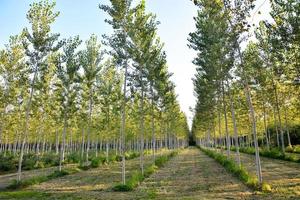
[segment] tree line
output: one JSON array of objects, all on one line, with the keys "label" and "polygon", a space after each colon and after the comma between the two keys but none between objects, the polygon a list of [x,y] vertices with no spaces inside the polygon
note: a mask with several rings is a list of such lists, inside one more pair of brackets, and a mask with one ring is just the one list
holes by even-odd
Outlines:
[{"label": "tree line", "polygon": [[251,0],[244,1],[240,0],[199,0],[194,2],[198,9],[198,13],[195,19],[196,31],[189,34],[189,47],[198,53],[193,62],[198,68],[194,79],[195,93],[197,100],[193,122],[192,132],[198,144],[214,147],[226,147],[227,156],[230,156],[231,145],[235,147],[237,164],[241,165],[239,150],[239,146],[253,146],[255,150],[255,161],[258,180],[262,183],[262,178],[259,148],[267,148],[265,149],[277,148],[284,154],[287,147],[298,144],[300,120],[299,116],[300,104],[300,68],[299,64],[300,58],[300,26],[299,21],[300,8],[298,0],[271,0],[270,20],[261,21],[258,25],[251,24],[251,15],[255,10],[255,1]]},{"label": "tree line", "polygon": [[56,154],[59,158],[59,170],[62,170],[66,155],[75,152],[79,152],[83,161],[88,165],[91,154],[108,153],[112,149],[122,157],[122,183],[125,183],[125,153],[131,151],[140,151],[140,166],[142,173],[144,168],[143,158],[145,150],[151,150],[154,161],[157,150],[163,148],[178,148],[186,145],[186,139],[188,132],[187,121],[177,102],[174,83],[170,79],[172,75],[168,70],[166,55],[161,41],[157,33],[159,22],[154,14],[146,12],[145,1],[141,0],[137,5],[133,6],[131,0],[110,0],[110,5],[99,5],[99,10],[108,14],[109,18],[105,20],[113,28],[113,33],[102,37],[92,34],[87,41],[83,42],[79,36],[62,39],[59,33],[53,33],[51,27],[58,17],[60,13],[55,10],[55,2],[44,0],[31,4],[26,16],[30,26],[22,30],[20,34],[10,37],[4,49],[0,50],[0,102],[1,107],[0,136],[0,151],[2,155],[13,154],[19,157],[17,181],[21,180],[23,157],[27,154],[32,153],[42,156],[48,153]]}]

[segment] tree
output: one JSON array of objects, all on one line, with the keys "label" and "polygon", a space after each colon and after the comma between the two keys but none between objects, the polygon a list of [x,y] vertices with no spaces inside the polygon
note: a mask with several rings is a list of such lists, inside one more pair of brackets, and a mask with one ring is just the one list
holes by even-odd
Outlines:
[{"label": "tree", "polygon": [[27,14],[27,18],[31,26],[31,34],[26,27],[23,31],[23,37],[24,35],[23,45],[25,49],[25,52],[28,58],[28,64],[30,67],[30,73],[32,74],[32,78],[30,81],[30,92],[29,96],[26,100],[26,106],[24,128],[24,133],[22,137],[21,151],[19,159],[17,180],[20,181],[21,179],[21,173],[23,157],[24,153],[24,149],[28,135],[28,129],[30,116],[31,106],[34,94],[36,88],[36,84],[39,83],[41,75],[44,73],[48,66],[47,59],[50,53],[57,51],[62,45],[61,41],[56,44],[54,43],[58,41],[59,34],[51,34],[51,26],[55,21],[59,14],[59,12],[54,12],[55,3],[50,3],[47,1],[42,1],[40,2],[31,4],[30,9]]},{"label": "tree", "polygon": [[79,70],[80,66],[78,54],[76,50],[81,43],[78,35],[77,37],[68,39],[63,47],[63,51],[62,55],[57,55],[58,57],[56,61],[55,66],[57,67],[56,71],[56,75],[58,80],[56,84],[58,92],[60,93],[59,98],[60,96],[61,117],[63,120],[63,128],[62,143],[60,153],[59,172],[62,168],[62,164],[64,160],[65,147],[66,143],[66,134],[68,127],[69,120],[71,116],[76,108],[75,105],[75,101],[79,87],[78,83],[79,81]]},{"label": "tree", "polygon": [[92,115],[95,96],[96,88],[96,80],[102,67],[101,63],[102,59],[101,45],[98,43],[97,36],[93,35],[92,35],[88,41],[86,43],[86,50],[81,51],[80,54],[80,62],[84,72],[82,79],[82,84],[84,88],[84,91],[89,103],[88,108],[88,116],[87,137],[86,162],[88,162],[88,158],[90,146],[91,125],[92,121]]},{"label": "tree", "polygon": [[111,6],[105,5],[99,5],[99,8],[105,12],[108,13],[111,18],[111,20],[106,19],[105,21],[113,27],[114,31],[111,37],[105,36],[106,42],[112,49],[109,53],[113,56],[116,61],[118,67],[122,67],[124,71],[123,98],[122,108],[121,131],[121,143],[122,165],[122,183],[126,185],[125,172],[126,174],[125,151],[126,151],[125,146],[125,140],[126,112],[126,108],[127,96],[126,98],[127,91],[128,67],[129,56],[127,51],[128,39],[129,24],[133,11],[131,8],[131,4],[132,0],[110,0]]}]

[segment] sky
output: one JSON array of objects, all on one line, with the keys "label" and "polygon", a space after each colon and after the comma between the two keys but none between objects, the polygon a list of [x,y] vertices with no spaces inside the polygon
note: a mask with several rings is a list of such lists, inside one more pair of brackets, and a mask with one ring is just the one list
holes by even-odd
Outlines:
[{"label": "sky", "polygon": [[[164,48],[167,54],[167,59],[170,72],[174,73],[172,80],[176,86],[176,92],[182,111],[188,116],[189,125],[191,125],[193,114],[190,108],[194,107],[196,100],[193,93],[193,84],[192,79],[196,71],[196,67],[192,63],[193,59],[197,54],[187,47],[187,43],[188,33],[195,31],[195,24],[193,18],[197,13],[197,7],[189,0],[147,0],[147,10],[156,14],[160,24],[158,28],[158,33],[162,40],[166,44]],[[71,36],[79,35],[82,40],[86,40],[93,33],[99,36],[110,33],[112,28],[103,21],[108,16],[98,8],[99,3],[104,4],[108,4],[109,0],[56,0],[57,4],[56,9],[61,12],[51,30],[55,33],[60,33],[62,38],[67,38]],[[29,5],[34,0],[0,0],[0,49],[8,42],[9,36],[17,34],[21,32],[22,28],[28,26],[26,15]],[[257,0],[257,4],[263,14],[258,14],[257,8],[254,16],[249,19],[251,22],[256,24],[263,19],[267,19],[270,8],[268,0]]]}]

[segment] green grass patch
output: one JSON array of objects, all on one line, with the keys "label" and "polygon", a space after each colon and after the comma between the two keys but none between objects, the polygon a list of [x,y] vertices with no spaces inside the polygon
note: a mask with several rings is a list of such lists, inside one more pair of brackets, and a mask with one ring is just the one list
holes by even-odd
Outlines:
[{"label": "green grass patch", "polygon": [[151,174],[155,173],[156,170],[164,166],[166,162],[167,162],[173,157],[177,155],[179,153],[176,151],[174,151],[170,153],[170,154],[157,157],[155,160],[155,164],[153,164],[149,166],[144,170],[144,174],[143,174],[139,171],[134,171],[129,179],[126,184],[118,184],[113,187],[113,191],[124,192],[126,192],[134,190],[144,179],[149,177]]},{"label": "green grass patch", "polygon": [[7,187],[7,189],[12,190],[18,189],[22,189],[30,186],[33,185],[48,181],[57,178],[62,177],[68,175],[72,173],[75,173],[79,171],[77,170],[72,170],[66,171],[68,170],[64,170],[60,171],[55,171],[49,175],[47,176],[37,176],[32,178],[19,181],[15,180]]},{"label": "green grass patch", "polygon": [[228,158],[224,155],[216,152],[215,151],[200,147],[199,147],[205,154],[214,159],[219,163],[228,171],[235,175],[237,177],[245,184],[249,187],[255,190],[264,191],[269,192],[267,191],[271,191],[271,186],[265,183],[261,184],[259,184],[258,179],[254,176],[250,174],[249,173],[243,166],[238,166],[234,160]]},{"label": "green grass patch", "polygon": [[[259,151],[261,156],[270,158],[275,159],[300,163],[300,158],[297,156],[292,154],[288,154],[284,153],[280,150],[276,148],[273,148],[269,150],[265,148],[261,148]],[[255,155],[255,149],[252,147],[241,147],[240,150],[240,152],[250,154]],[[235,151],[235,147],[231,147],[231,150],[234,151]],[[289,148],[293,148],[291,147],[286,147]]]},{"label": "green grass patch", "polygon": [[33,200],[37,199],[35,200],[46,199],[44,198],[49,197],[49,194],[45,193],[38,192],[32,191],[15,191],[11,192],[1,192],[0,195],[0,199],[20,199],[25,200],[23,199]]}]

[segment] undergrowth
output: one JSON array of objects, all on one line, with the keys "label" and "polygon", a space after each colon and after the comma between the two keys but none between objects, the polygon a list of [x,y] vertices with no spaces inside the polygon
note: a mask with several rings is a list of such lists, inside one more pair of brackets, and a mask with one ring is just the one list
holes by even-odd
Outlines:
[{"label": "undergrowth", "polygon": [[242,165],[241,167],[233,160],[228,158],[224,155],[216,152],[205,148],[199,147],[205,154],[214,159],[224,167],[225,169],[233,174],[237,177],[245,184],[249,187],[255,190],[257,190],[267,192],[271,191],[271,186],[265,183],[259,184],[258,179],[254,176],[250,174],[249,173]]},{"label": "undergrowth", "polygon": [[69,170],[55,171],[49,175],[47,176],[39,176],[24,180],[19,181],[15,180],[6,188],[10,190],[16,189],[20,189],[25,188],[29,186],[37,184],[51,180],[56,178],[61,177],[74,173],[78,171],[78,169],[76,170]]},{"label": "undergrowth", "polygon": [[[283,153],[282,151],[276,148],[273,148],[269,150],[265,148],[260,148],[260,150],[259,151],[261,156],[276,159],[300,163],[300,158],[299,158],[295,155]],[[240,152],[250,154],[255,155],[255,149],[252,147],[240,147]],[[235,147],[231,147],[231,150],[235,151]]]},{"label": "undergrowth", "polygon": [[151,174],[155,173],[156,170],[164,166],[170,159],[178,154],[178,152],[176,151],[174,151],[167,155],[158,156],[155,160],[154,164],[153,164],[149,166],[144,170],[144,174],[143,175],[141,171],[134,171],[129,179],[126,184],[118,184],[113,187],[113,191],[124,192],[126,192],[134,190],[144,179],[149,177]]}]

